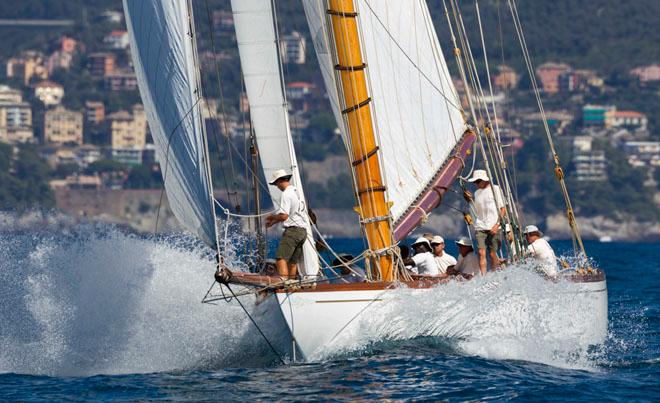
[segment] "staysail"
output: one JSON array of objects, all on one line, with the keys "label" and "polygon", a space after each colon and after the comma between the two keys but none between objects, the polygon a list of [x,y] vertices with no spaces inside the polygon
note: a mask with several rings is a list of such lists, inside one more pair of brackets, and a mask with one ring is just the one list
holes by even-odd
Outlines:
[{"label": "staysail", "polygon": [[[369,84],[373,117],[380,156],[383,163],[387,197],[393,203],[390,212],[395,224],[417,209],[420,202],[438,174],[464,137],[467,127],[461,108],[460,101],[452,81],[425,0],[380,1],[374,0],[355,0],[355,5]],[[334,112],[346,143],[346,136],[338,101],[329,34],[325,2],[321,0],[303,0],[307,18],[317,55]],[[404,230],[396,239],[406,235]]]},{"label": "staysail", "polygon": [[210,246],[216,246],[216,232],[211,181],[208,166],[206,141],[201,122],[200,108],[201,92],[197,67],[191,15],[188,2],[181,0],[124,0],[123,4],[131,45],[131,52],[140,91],[163,174],[169,205],[180,223]]},{"label": "staysail", "polygon": [[[231,4],[243,75],[250,108],[250,114],[265,178],[269,179],[274,172],[283,168],[293,172],[292,182],[300,191],[300,196],[304,201],[304,196],[290,129],[282,74],[280,66],[279,50],[272,6],[272,0],[232,0]],[[308,241],[303,248],[303,261],[300,266],[304,275],[315,276],[319,268],[318,257],[315,250],[311,227],[307,227]],[[281,191],[270,185],[269,192],[275,206],[279,205]]]}]

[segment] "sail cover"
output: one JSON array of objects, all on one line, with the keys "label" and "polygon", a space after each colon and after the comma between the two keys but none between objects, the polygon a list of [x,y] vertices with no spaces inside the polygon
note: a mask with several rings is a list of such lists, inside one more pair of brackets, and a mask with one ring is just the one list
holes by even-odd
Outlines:
[{"label": "sail cover", "polygon": [[[232,0],[231,4],[241,63],[250,110],[250,114],[265,178],[270,179],[273,173],[280,169],[286,169],[293,173],[292,182],[300,191],[300,196],[304,200],[301,181],[291,135],[279,58],[279,50],[275,28],[272,0]],[[314,246],[312,230],[308,227],[308,239],[303,248],[303,260],[301,267],[303,275],[314,276],[318,271],[318,257]],[[281,193],[275,186],[269,186],[269,192],[275,206],[279,205]]]},{"label": "sail cover", "polygon": [[170,207],[180,223],[210,246],[216,246],[216,229],[214,220],[212,190],[206,157],[207,153],[206,144],[201,122],[199,105],[201,94],[198,84],[198,72],[196,68],[196,51],[193,45],[188,4],[186,0],[123,0],[124,8],[131,45],[131,53],[141,95],[156,148],[157,158],[160,163]]},{"label": "sail cover", "polygon": [[[462,113],[459,99],[450,77],[425,0],[400,0],[394,1],[356,0],[355,3],[370,87],[375,128],[383,166],[388,199],[393,203],[390,212],[395,222],[413,207],[414,202],[424,191],[460,140],[467,128]],[[331,54],[333,41],[329,37],[326,2],[322,0],[303,0],[307,19],[331,103],[346,144],[347,136],[341,117]]]}]

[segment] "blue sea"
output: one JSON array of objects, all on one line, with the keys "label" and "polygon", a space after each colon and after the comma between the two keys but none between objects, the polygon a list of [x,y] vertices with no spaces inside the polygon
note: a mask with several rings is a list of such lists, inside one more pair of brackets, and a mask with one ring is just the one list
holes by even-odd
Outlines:
[{"label": "blue sea", "polygon": [[[660,401],[660,244],[605,243],[587,242],[587,251],[607,274],[609,294],[609,335],[604,345],[585,349],[573,349],[579,342],[568,337],[546,346],[534,318],[525,324],[525,332],[507,332],[507,328],[487,325],[438,336],[399,340],[388,338],[346,345],[336,355],[328,354],[316,362],[279,364],[236,303],[202,304],[201,300],[212,283],[213,255],[192,238],[182,235],[143,237],[104,225],[84,225],[76,227],[0,232],[0,401],[157,400],[222,401],[245,400],[512,400],[617,400]],[[528,277],[504,276],[529,299],[536,297]],[[335,239],[330,242],[338,250],[355,253],[363,246],[360,240]],[[555,312],[568,318],[583,307],[557,302]],[[566,241],[550,242],[561,253],[571,247]],[[497,295],[474,309],[489,310]],[[243,298],[248,307],[254,304],[251,295]],[[490,332],[488,339],[480,339],[480,332]]]}]

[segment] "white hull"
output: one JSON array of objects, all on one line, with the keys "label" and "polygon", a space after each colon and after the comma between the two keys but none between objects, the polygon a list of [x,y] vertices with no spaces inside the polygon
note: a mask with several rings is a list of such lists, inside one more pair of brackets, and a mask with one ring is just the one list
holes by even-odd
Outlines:
[{"label": "white hull", "polygon": [[[570,340],[579,348],[603,343],[607,337],[608,315],[606,281],[553,284],[546,280],[548,289],[539,295],[534,292],[518,292],[504,282],[495,278],[487,281],[443,284],[430,288],[406,288],[370,290],[277,292],[263,304],[273,319],[284,320],[292,338],[281,347],[298,360],[313,361],[378,341],[410,339],[421,336],[439,336],[462,340],[480,337],[498,339],[510,337],[547,338],[551,344],[555,339]],[[292,351],[292,346],[297,346],[296,352]]]}]

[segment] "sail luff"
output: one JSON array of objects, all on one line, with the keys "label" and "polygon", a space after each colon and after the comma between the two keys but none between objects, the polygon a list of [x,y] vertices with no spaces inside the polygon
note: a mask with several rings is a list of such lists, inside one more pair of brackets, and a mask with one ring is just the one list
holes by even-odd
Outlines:
[{"label": "sail luff", "polygon": [[[279,47],[275,15],[272,0],[232,0],[231,4],[242,69],[250,110],[250,116],[255,135],[264,176],[269,179],[276,170],[285,169],[292,171],[292,183],[298,188],[301,199],[305,202],[305,197],[290,129],[284,81],[279,52]],[[317,275],[319,268],[318,256],[315,249],[312,228],[307,226],[308,240],[303,247],[303,260],[300,265],[302,274],[311,277]],[[269,190],[274,206],[279,206],[281,192],[272,185]]]},{"label": "sail luff", "polygon": [[202,125],[200,108],[201,90],[199,86],[196,54],[192,37],[191,12],[188,2],[173,0],[124,0],[123,4],[131,45],[131,53],[138,84],[161,169],[170,208],[180,223],[210,246],[216,247],[217,234],[212,198],[212,192],[207,147]]},{"label": "sail luff", "polygon": [[[328,12],[332,28],[337,60],[335,69],[339,71],[343,100],[343,109],[342,113],[345,117],[350,138],[351,165],[359,204],[357,208],[361,224],[371,251],[387,250],[393,246],[390,206],[386,198],[386,188],[383,175],[370,104],[371,100],[367,84],[367,77],[364,71],[367,67],[362,54],[362,40],[359,33],[356,9],[352,0],[329,0],[328,5]],[[391,254],[382,254],[375,259],[382,280],[391,281],[395,279],[395,268]]]}]

